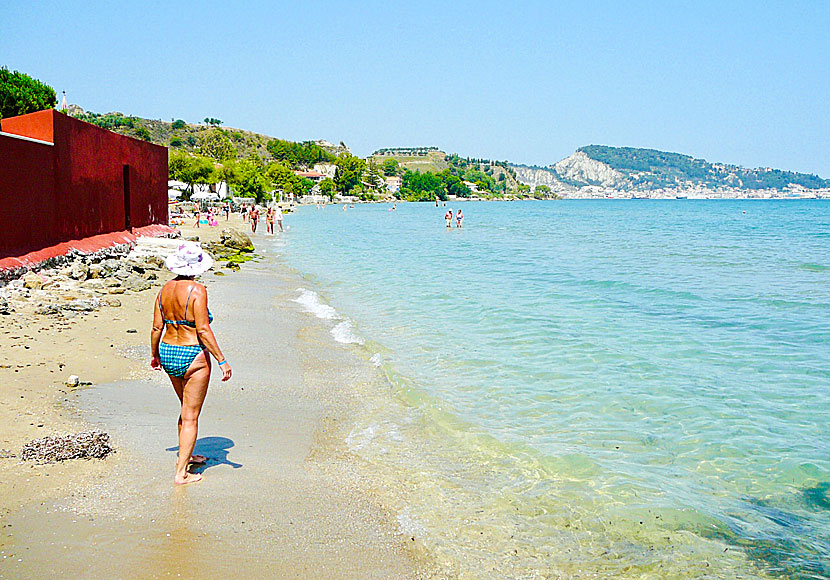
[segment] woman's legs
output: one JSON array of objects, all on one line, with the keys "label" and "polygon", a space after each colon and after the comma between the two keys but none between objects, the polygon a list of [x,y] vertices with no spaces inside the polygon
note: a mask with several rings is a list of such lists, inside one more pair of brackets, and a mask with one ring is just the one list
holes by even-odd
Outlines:
[{"label": "woman's legs", "polygon": [[210,363],[203,350],[193,361],[184,378],[171,377],[174,388],[182,403],[181,412],[179,419],[179,450],[174,481],[177,484],[192,483],[201,479],[201,475],[188,473],[187,468],[196,442],[198,431],[198,418],[207,393],[211,369]]},{"label": "woman's legs", "polygon": [[[184,379],[180,377],[176,377],[168,375],[173,385],[175,391],[181,403],[183,400],[183,391]],[[188,463],[199,464],[206,463],[207,458],[202,455],[191,455]],[[182,422],[181,413],[178,418],[178,422],[177,426],[178,430],[178,437],[181,438]],[[177,454],[177,462],[178,460],[178,452]]]}]

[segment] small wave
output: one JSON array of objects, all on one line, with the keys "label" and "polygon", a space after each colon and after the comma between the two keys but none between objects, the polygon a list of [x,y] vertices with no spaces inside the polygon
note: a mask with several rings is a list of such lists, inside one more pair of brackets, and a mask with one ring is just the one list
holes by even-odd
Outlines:
[{"label": "small wave", "polygon": [[301,295],[293,300],[301,305],[309,312],[322,319],[333,320],[341,319],[341,317],[334,308],[322,302],[319,296],[316,292],[302,288],[297,288]]},{"label": "small wave", "polygon": [[356,334],[350,321],[344,320],[335,326],[331,331],[332,336],[334,337],[336,341],[345,344],[357,344],[361,345],[364,344],[364,340]]},{"label": "small wave", "polygon": [[357,431],[353,431],[346,437],[345,442],[349,451],[358,451],[373,441],[376,435],[376,428],[373,424],[364,429]]},{"label": "small wave", "polygon": [[404,534],[415,537],[424,537],[428,534],[426,528],[421,524],[405,509],[400,513],[398,514],[397,519],[400,531]]}]

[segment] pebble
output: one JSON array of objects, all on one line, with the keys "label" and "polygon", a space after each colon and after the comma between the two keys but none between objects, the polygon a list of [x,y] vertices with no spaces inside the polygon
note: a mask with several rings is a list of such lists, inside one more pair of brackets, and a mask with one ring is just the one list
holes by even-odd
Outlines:
[{"label": "pebble", "polygon": [[78,376],[76,375],[70,375],[66,380],[64,383],[67,387],[75,387],[79,385],[80,384],[80,380]]},{"label": "pebble", "polygon": [[23,283],[23,287],[27,289],[41,289],[43,286],[43,281],[39,275],[33,272],[30,272],[22,277]]},{"label": "pebble", "polygon": [[44,304],[35,309],[35,314],[42,315],[50,315],[59,314],[61,311],[60,307],[54,304]]}]

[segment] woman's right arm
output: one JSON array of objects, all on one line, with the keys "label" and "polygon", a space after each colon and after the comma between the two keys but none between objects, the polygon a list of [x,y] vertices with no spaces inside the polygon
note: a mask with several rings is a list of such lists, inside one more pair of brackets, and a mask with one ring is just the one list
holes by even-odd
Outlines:
[{"label": "woman's right arm", "polygon": [[151,367],[155,369],[160,368],[160,361],[159,346],[162,332],[164,326],[163,319],[160,308],[160,296],[161,292],[160,291],[156,301],[155,299],[153,324],[151,332],[151,352],[152,354]]}]

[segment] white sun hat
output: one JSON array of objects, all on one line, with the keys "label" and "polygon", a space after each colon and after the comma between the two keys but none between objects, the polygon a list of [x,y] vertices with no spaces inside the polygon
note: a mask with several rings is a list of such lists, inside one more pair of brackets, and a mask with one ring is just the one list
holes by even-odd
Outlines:
[{"label": "white sun hat", "polygon": [[172,272],[179,275],[190,276],[198,275],[210,269],[214,261],[199,245],[193,242],[184,242],[177,247],[176,253],[169,255],[165,261],[166,267]]}]

